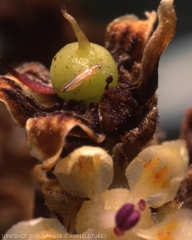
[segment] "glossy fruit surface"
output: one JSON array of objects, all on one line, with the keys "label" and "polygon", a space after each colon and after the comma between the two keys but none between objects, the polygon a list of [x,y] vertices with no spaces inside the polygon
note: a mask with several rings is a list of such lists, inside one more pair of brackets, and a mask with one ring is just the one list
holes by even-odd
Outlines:
[{"label": "glossy fruit surface", "polygon": [[107,77],[112,76],[113,81],[109,84],[112,86],[117,85],[118,74],[116,64],[113,59],[109,52],[104,48],[96,44],[89,42],[87,38],[78,25],[76,21],[72,16],[68,14],[64,5],[61,6],[61,11],[64,17],[69,21],[73,28],[76,36],[79,42],[69,44],[62,48],[53,58],[50,71],[50,75],[53,87],[57,94],[64,99],[71,99],[87,101],[87,102],[94,101],[99,101],[104,92],[104,90],[107,84],[106,79]]},{"label": "glossy fruit surface", "polygon": [[[108,51],[104,48],[96,44],[90,43],[90,46],[87,51],[83,49],[78,49],[78,43],[72,43],[67,45],[58,52],[53,59],[50,72],[51,76],[52,83],[55,90],[59,96],[65,99],[70,99],[81,100],[92,99],[98,101],[102,95],[104,91],[106,84],[106,79],[109,75],[113,75],[113,81],[109,86],[117,85],[117,77],[118,77],[116,65],[113,59]],[[83,82],[80,85],[72,90],[66,91],[61,92],[62,87],[72,79],[75,81],[80,81]],[[80,80],[76,77],[81,74]],[[87,72],[90,72],[90,74],[86,74],[86,70],[88,70]],[[93,71],[95,66],[96,71]]]}]

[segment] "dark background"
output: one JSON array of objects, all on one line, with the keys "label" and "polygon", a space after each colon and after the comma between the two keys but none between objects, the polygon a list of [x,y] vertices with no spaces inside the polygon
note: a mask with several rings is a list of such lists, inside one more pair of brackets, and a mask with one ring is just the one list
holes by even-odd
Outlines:
[{"label": "dark background", "polygon": [[[75,41],[75,37],[68,23],[65,21],[60,13],[60,4],[64,1],[56,0],[26,0],[0,0],[0,54],[10,63],[35,60],[36,61],[40,61],[49,67],[53,55],[64,45],[70,41]],[[133,13],[144,18],[143,11],[148,11],[157,10],[159,4],[159,0],[127,0],[104,0],[65,0],[68,11],[76,18],[88,37],[93,42],[99,42],[101,45],[104,41],[105,28],[108,22],[121,15]],[[176,38],[191,31],[192,21],[192,0],[176,0],[174,4],[178,18]]]}]

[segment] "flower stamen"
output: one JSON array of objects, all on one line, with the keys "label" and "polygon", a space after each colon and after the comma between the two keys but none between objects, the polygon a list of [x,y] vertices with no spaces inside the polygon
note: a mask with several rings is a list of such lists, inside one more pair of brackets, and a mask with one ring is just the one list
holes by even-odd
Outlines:
[{"label": "flower stamen", "polygon": [[128,230],[135,226],[139,220],[140,218],[140,212],[136,210],[134,210],[134,205],[130,203],[128,203],[119,209],[119,210],[116,215],[115,222],[116,220],[116,227],[114,228],[114,232],[116,236],[120,236],[124,235],[124,231]]}]

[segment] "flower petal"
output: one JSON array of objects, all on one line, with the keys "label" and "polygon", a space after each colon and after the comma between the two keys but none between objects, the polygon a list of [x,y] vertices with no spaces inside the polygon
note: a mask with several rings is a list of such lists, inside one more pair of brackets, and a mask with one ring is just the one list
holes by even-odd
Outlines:
[{"label": "flower petal", "polygon": [[21,222],[18,223],[8,230],[6,234],[3,234],[3,238],[10,240],[14,238],[20,239],[24,239],[28,240],[32,239],[36,240],[41,239],[53,240],[66,239],[70,239],[74,240],[78,238],[85,239],[92,239],[94,235],[93,234],[95,233],[93,229],[89,229],[81,235],[67,233],[67,232],[64,227],[58,220],[53,218],[49,219],[43,218],[36,218],[38,219],[33,219],[29,221]]},{"label": "flower petal", "polygon": [[192,211],[191,211],[187,209],[179,209],[174,215],[168,216],[168,218],[164,221],[158,225],[144,230],[140,229],[134,229],[135,233],[139,236],[145,239],[150,240],[187,240],[192,239],[192,230],[191,226],[192,222]]},{"label": "flower petal", "polygon": [[139,87],[139,91],[141,99],[145,101],[155,94],[154,93],[157,87],[158,79],[157,75],[158,75],[157,71],[158,65],[159,60],[162,53],[166,48],[169,43],[172,39],[175,33],[176,25],[176,16],[173,4],[173,0],[161,0],[158,10],[158,17],[159,23],[157,28],[149,40],[146,45],[143,53],[142,64],[141,77]]},{"label": "flower petal", "polygon": [[7,74],[6,76],[17,83],[23,88],[26,93],[28,93],[34,97],[38,103],[42,104],[45,106],[49,107],[54,104],[55,100],[59,98],[58,97],[54,92],[50,78],[50,74],[48,69],[40,63],[38,62],[31,62],[25,63],[21,65],[17,68],[15,69],[9,66],[5,61],[5,60],[0,57],[0,60],[10,74]]},{"label": "flower petal", "polygon": [[[117,189],[112,189],[104,191],[101,195],[101,196],[103,203],[103,213],[100,218],[103,223],[103,226],[105,226],[107,222],[109,228],[115,225],[111,225],[109,224],[114,224],[114,220],[111,219],[109,222],[110,217],[108,216],[112,216],[112,211],[115,216],[115,212],[121,208],[124,204],[128,202],[129,203],[131,199],[131,193],[125,188],[115,188]],[[145,210],[140,212],[141,214],[141,218],[138,224],[140,228],[145,228],[150,226],[153,225],[152,214],[151,216],[151,211],[147,205],[145,209]],[[139,209],[138,204],[135,204],[135,207],[138,211]]]},{"label": "flower petal", "polygon": [[57,112],[47,116],[42,116],[38,118],[29,119],[26,124],[26,130],[27,134],[28,144],[31,150],[31,154],[36,157],[41,161],[44,161],[41,167],[45,170],[49,170],[55,163],[58,159],[65,143],[65,139],[68,134],[79,137],[85,138],[89,138],[95,142],[99,143],[103,141],[105,137],[103,133],[96,133],[91,129],[92,127],[90,121],[86,120],[78,115],[71,112]]},{"label": "flower petal", "polygon": [[77,233],[81,233],[85,231],[90,228],[103,233],[103,228],[104,228],[109,225],[110,227],[112,221],[112,226],[114,226],[114,221],[115,213],[116,212],[112,211],[112,216],[110,215],[108,219],[107,218],[108,222],[104,221],[107,219],[105,218],[102,222],[101,214],[103,211],[103,206],[101,201],[97,201],[89,200],[84,202],[81,208],[77,214],[76,219],[76,231]]},{"label": "flower petal", "polygon": [[0,100],[5,103],[6,106],[12,115],[12,116],[16,123],[22,127],[24,127],[26,123],[27,119],[32,117],[37,116],[43,113],[47,113],[52,111],[56,108],[52,107],[48,108],[49,107],[44,107],[40,105],[36,102],[34,98],[25,92],[24,91],[19,84],[12,80],[6,77],[0,77]]},{"label": "flower petal", "polygon": [[31,88],[30,86],[36,85],[40,87],[45,87],[45,89],[49,90],[48,93],[50,90],[50,94],[55,94],[54,90],[53,89],[52,84],[50,79],[50,75],[48,69],[45,68],[41,63],[35,62],[31,62],[22,64],[22,65],[15,69],[10,66],[9,65],[1,56],[0,59],[0,60],[3,65],[7,70],[9,74],[6,75],[8,75],[10,74],[20,82],[18,83],[20,83],[30,87],[29,88],[33,89],[33,87]]},{"label": "flower petal", "polygon": [[188,165],[188,154],[185,143],[182,139],[177,141],[166,142],[161,145],[156,146],[152,146],[145,149],[132,161],[126,170],[126,176],[128,180],[133,200],[137,202],[141,199],[146,200],[150,207],[158,207],[167,202],[172,200],[175,196],[179,188],[181,182],[185,175],[186,170]]},{"label": "flower petal", "polygon": [[91,228],[97,229],[97,231],[101,231],[102,232],[102,234],[105,229],[113,228],[111,230],[107,232],[108,236],[106,237],[108,237],[112,234],[113,236],[113,230],[115,226],[115,218],[116,212],[122,205],[126,203],[128,198],[129,198],[129,191],[126,189],[110,189],[112,190],[107,190],[102,193],[101,195],[101,199],[96,201],[93,200],[89,201],[85,201],[82,206],[76,217],[76,231],[79,233],[86,231],[86,229]]},{"label": "flower petal", "polygon": [[[10,239],[9,240],[13,239],[13,235],[16,238],[20,239],[24,238],[25,239],[35,239],[33,240],[39,239],[40,235],[41,233],[42,235],[41,236],[44,236],[48,234],[52,235],[57,234],[62,234],[67,232],[60,222],[56,219],[37,218],[29,221],[20,222],[9,229],[7,232],[4,236],[6,236],[6,239]],[[52,237],[48,238],[51,239],[52,239]],[[59,239],[59,236],[58,238],[55,239]],[[18,236],[20,235],[21,237]]]},{"label": "flower petal", "polygon": [[103,208],[106,210],[117,210],[129,200],[130,196],[130,192],[125,188],[115,188],[117,189],[112,189],[104,191],[101,195],[102,200],[104,205]]},{"label": "flower petal", "polygon": [[65,158],[64,158],[58,162],[55,168],[54,173],[59,181],[63,189],[67,192],[75,196],[85,197],[92,199],[100,199],[100,194],[109,187],[112,181],[113,175],[113,165],[111,156],[107,152],[100,148],[96,147],[85,146],[75,150]]},{"label": "flower petal", "polygon": [[156,20],[156,14],[154,11],[150,13],[146,13],[147,19],[145,20],[140,20],[134,15],[127,15],[117,18],[110,23],[107,28],[106,43],[106,47],[111,53],[117,62],[119,60],[118,57],[122,54],[131,52],[131,63],[134,64],[134,62],[140,62],[142,57],[142,53],[145,45],[149,38],[150,37],[153,26]]}]

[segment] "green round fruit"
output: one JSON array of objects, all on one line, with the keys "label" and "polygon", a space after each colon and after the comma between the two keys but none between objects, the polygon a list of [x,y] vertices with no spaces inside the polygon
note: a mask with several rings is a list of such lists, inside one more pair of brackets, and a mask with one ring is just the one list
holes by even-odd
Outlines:
[{"label": "green round fruit", "polygon": [[68,14],[66,9],[64,5],[61,6],[61,11],[63,15],[70,23],[74,30],[76,36],[79,42],[69,44],[62,48],[55,56],[52,61],[50,72],[50,76],[52,83],[54,89],[58,95],[64,99],[68,99],[81,100],[88,102],[93,101],[99,101],[104,92],[104,90],[107,84],[106,79],[111,75],[113,80],[111,85],[117,85],[118,75],[117,68],[115,63],[112,57],[108,51],[104,48],[96,44],[89,42],[87,38],[78,25],[76,21],[72,16]]},{"label": "green round fruit", "polygon": [[[104,48],[96,44],[90,43],[90,47],[86,50],[87,49],[78,49],[78,43],[72,43],[67,45],[58,52],[53,59],[51,64],[50,75],[53,87],[57,94],[61,97],[65,99],[88,100],[99,101],[104,92],[106,84],[106,78],[112,74],[113,80],[110,86],[114,86],[117,85],[118,74],[116,65],[112,57],[108,51]],[[81,84],[72,90],[62,91],[61,90],[63,86],[72,80],[76,81],[76,79],[81,82]],[[100,67],[96,69],[96,73],[91,74],[86,78],[86,70],[91,71],[95,65]],[[80,75],[80,81],[78,78]]]}]

